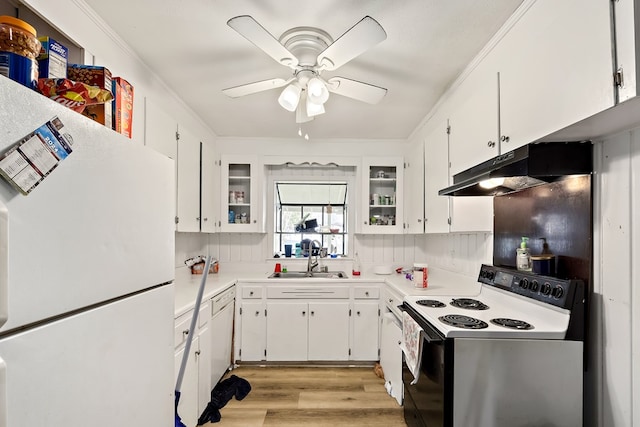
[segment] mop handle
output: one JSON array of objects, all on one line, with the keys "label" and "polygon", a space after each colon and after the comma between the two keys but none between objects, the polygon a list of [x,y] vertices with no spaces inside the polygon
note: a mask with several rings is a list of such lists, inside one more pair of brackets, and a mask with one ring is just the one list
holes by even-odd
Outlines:
[{"label": "mop handle", "polygon": [[193,313],[183,356],[176,383],[175,391],[179,392],[181,387],[192,342],[195,329],[206,282],[211,262],[211,256],[208,256],[206,260],[205,267],[195,303],[194,313]]}]

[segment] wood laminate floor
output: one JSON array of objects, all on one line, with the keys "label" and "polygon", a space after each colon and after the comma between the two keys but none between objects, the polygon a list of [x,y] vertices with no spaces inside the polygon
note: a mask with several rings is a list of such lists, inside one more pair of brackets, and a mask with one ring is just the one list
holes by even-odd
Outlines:
[{"label": "wood laminate floor", "polygon": [[276,367],[242,366],[229,373],[245,379],[251,384],[252,389],[248,396],[240,402],[232,398],[221,410],[221,421],[217,423],[209,423],[204,426],[239,427],[281,426],[286,427],[334,427],[339,426],[362,427],[406,427],[401,406],[386,393],[383,380],[376,376],[372,367]]}]

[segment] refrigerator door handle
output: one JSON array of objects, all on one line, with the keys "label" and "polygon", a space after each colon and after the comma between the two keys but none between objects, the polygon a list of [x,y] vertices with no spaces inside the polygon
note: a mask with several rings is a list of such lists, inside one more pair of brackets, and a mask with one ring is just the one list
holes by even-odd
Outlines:
[{"label": "refrigerator door handle", "polygon": [[6,371],[6,365],[4,361],[0,357],[0,427],[8,427],[7,404],[7,394]]}]

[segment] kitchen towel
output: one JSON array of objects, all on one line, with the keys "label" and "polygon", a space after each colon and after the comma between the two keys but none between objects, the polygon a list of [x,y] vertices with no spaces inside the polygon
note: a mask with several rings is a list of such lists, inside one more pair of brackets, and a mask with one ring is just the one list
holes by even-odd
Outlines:
[{"label": "kitchen towel", "polygon": [[412,386],[417,383],[420,369],[422,352],[422,342],[421,333],[423,330],[411,316],[406,312],[402,312],[402,337],[401,348],[404,354],[406,364],[415,379],[411,383]]}]

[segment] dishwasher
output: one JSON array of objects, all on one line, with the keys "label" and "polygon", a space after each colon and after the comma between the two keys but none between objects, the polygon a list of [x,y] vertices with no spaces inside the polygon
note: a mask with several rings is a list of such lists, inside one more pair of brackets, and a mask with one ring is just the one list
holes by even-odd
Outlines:
[{"label": "dishwasher", "polygon": [[400,347],[402,336],[402,330],[401,313],[398,307],[402,302],[402,296],[388,288],[384,290],[385,312],[382,319],[380,363],[383,369],[385,380],[385,387],[390,396],[396,399],[396,400],[402,406],[404,394],[402,379],[402,351]]},{"label": "dishwasher", "polygon": [[232,354],[232,343],[235,295],[235,285],[218,294],[212,298],[212,316],[210,326],[212,336],[211,378],[212,384],[217,384],[231,366]]}]

